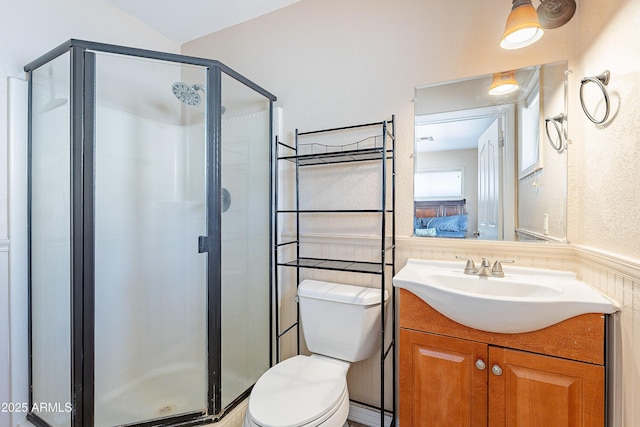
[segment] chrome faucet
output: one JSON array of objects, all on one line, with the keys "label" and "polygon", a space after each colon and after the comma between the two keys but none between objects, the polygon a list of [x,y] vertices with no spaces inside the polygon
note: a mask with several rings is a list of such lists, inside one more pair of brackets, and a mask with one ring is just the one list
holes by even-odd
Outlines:
[{"label": "chrome faucet", "polygon": [[456,256],[457,259],[466,260],[466,263],[464,271],[465,274],[474,275],[481,277],[504,277],[504,272],[502,267],[502,263],[513,263],[513,260],[496,260],[492,265],[490,261],[486,258],[482,256],[480,267],[476,268],[475,264],[472,258],[468,258]]}]

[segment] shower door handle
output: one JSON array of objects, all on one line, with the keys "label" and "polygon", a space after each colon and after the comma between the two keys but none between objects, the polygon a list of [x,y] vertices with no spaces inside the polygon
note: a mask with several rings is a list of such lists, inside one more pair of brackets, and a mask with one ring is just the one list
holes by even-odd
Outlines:
[{"label": "shower door handle", "polygon": [[209,251],[209,245],[208,236],[199,236],[198,239],[198,253],[208,253]]}]

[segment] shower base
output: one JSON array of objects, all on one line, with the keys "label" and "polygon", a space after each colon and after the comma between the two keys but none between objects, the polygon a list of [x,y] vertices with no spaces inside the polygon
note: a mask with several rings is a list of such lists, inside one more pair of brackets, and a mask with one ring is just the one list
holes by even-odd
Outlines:
[{"label": "shower base", "polygon": [[193,365],[177,364],[152,371],[120,387],[105,394],[96,400],[95,415],[95,427],[105,427],[173,416],[206,409],[206,374],[203,369]]}]

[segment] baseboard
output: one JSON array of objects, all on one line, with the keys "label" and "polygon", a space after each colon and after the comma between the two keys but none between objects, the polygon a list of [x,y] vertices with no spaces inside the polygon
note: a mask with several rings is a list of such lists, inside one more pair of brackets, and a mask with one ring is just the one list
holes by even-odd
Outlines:
[{"label": "baseboard", "polygon": [[[378,410],[374,408],[354,402],[350,402],[348,420],[356,422],[368,426],[375,427],[379,426],[380,418],[380,414]],[[248,406],[248,399],[246,399],[242,402],[221,420],[217,423],[207,424],[211,426],[222,427],[241,427],[243,422],[246,410]],[[392,417],[386,413],[384,423],[386,427],[391,426]]]},{"label": "baseboard", "polygon": [[[348,419],[350,420],[367,426],[376,427],[380,425],[380,413],[377,409],[354,402],[350,402],[350,405]],[[385,414],[384,426],[386,427],[391,426],[392,416],[388,414]]]}]

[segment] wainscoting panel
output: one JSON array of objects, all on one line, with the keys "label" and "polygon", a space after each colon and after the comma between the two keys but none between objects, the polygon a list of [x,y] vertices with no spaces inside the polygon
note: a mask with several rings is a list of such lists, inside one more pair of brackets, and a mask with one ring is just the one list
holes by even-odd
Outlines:
[{"label": "wainscoting panel", "polygon": [[[0,239],[0,307],[0,343],[10,343],[10,320],[8,307],[9,295],[9,251],[9,241],[4,239]],[[10,351],[3,345],[3,351],[0,352],[0,404],[7,402],[11,402],[10,389],[10,362],[9,357]],[[0,411],[0,425],[10,425],[10,414],[6,411]]]},{"label": "wainscoting panel", "polygon": [[[578,277],[615,301],[621,310],[612,317],[612,336],[610,353],[609,422],[610,427],[632,427],[640,425],[640,407],[637,403],[637,398],[640,394],[640,261],[615,254],[605,253],[596,249],[566,244],[548,243],[464,241],[410,237],[396,238],[396,272],[401,269],[409,258],[446,260],[455,260],[457,255],[479,259],[484,256],[493,261],[497,259],[513,259],[515,265],[577,272]],[[366,236],[340,235],[314,235],[301,238],[310,256],[334,257],[370,261],[377,260],[381,251],[377,239]],[[360,401],[377,401],[377,391],[370,377],[378,377],[377,358],[371,358],[349,373],[349,387]],[[375,277],[335,272],[316,272],[312,270],[302,270],[303,278],[309,277],[366,286],[380,286]],[[295,302],[282,300],[281,304],[295,308]],[[388,280],[387,289],[391,290],[391,284]],[[460,261],[460,268],[464,268],[464,262]]]},{"label": "wainscoting panel", "polygon": [[638,404],[638,396],[640,396],[640,261],[576,245],[575,249],[579,262],[577,270],[579,277],[618,303],[620,311],[613,316],[613,325],[612,329],[610,375],[612,382],[610,394],[609,426],[640,426],[640,408]]}]

